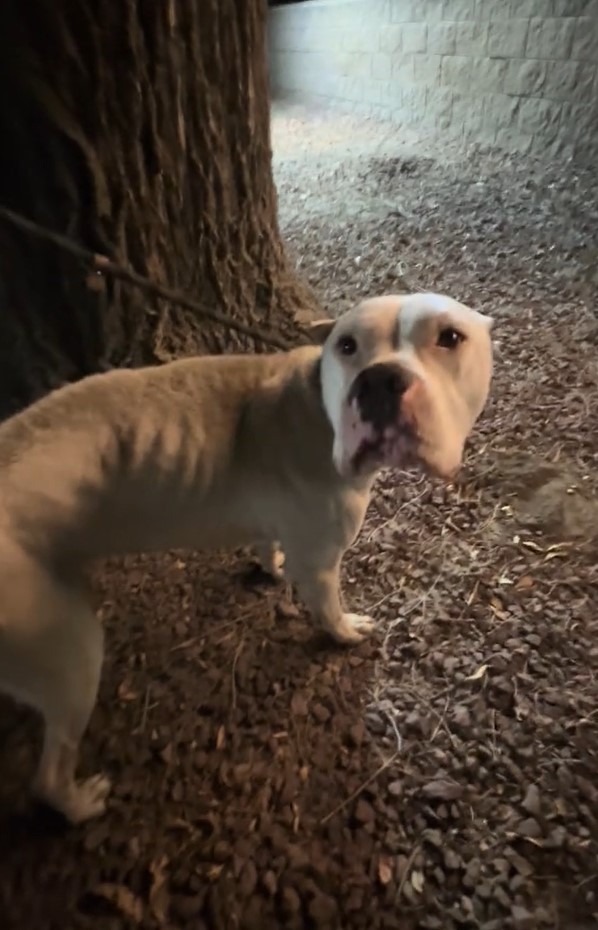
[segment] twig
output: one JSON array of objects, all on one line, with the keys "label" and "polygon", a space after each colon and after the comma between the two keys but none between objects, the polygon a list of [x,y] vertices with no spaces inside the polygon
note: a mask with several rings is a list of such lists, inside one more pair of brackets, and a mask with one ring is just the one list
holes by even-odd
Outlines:
[{"label": "twig", "polygon": [[[427,590],[421,595],[413,600],[410,604],[402,607],[401,614],[403,618],[414,611],[417,607],[424,603],[432,593],[436,587],[441,577],[441,570]],[[398,589],[395,588],[388,592],[375,602],[365,609],[369,613],[385,602],[391,597],[396,594]]]},{"label": "twig", "polygon": [[244,644],[244,637],[242,636],[235,652],[232,665],[231,676],[231,708],[232,710],[236,709],[237,701],[236,676],[236,671],[238,660]]},{"label": "twig", "polygon": [[326,824],[331,818],[344,809],[384,772],[388,768],[394,763],[401,753],[402,749],[402,739],[395,721],[394,716],[385,709],[384,712],[388,718],[393,729],[397,743],[397,747],[392,756],[385,760],[371,776],[350,795],[345,799],[320,821],[320,825]]},{"label": "twig", "polygon": [[332,819],[335,815],[343,810],[365,790],[388,768],[394,763],[400,754],[398,749],[393,755],[383,762],[373,774],[350,795],[341,802],[320,821],[320,825],[324,825]]},{"label": "twig", "polygon": [[442,714],[440,714],[432,708],[429,708],[434,712],[438,718],[438,721],[436,726],[430,737],[430,744],[434,741],[440,729],[444,729],[447,733],[452,742],[452,735],[449,730],[445,721],[447,707],[448,709],[449,701],[447,698]]},{"label": "twig", "polygon": [[104,255],[93,252],[81,246],[70,238],[41,226],[31,220],[0,205],[0,218],[35,237],[44,240],[90,264],[93,271],[101,275],[108,275],[115,279],[123,281],[146,292],[188,309],[200,316],[268,345],[287,351],[292,347],[287,342],[257,327],[250,326],[232,319],[191,299],[183,292],[156,283],[136,272],[113,261]]},{"label": "twig", "polygon": [[409,875],[409,873],[420,848],[419,843],[416,843],[413,847],[408,858],[403,871],[395,899],[398,903],[400,899],[405,885]]},{"label": "twig", "polygon": [[149,707],[150,693],[150,686],[148,686],[146,690],[144,702],[140,724],[139,729],[140,732],[144,732],[146,724]]},{"label": "twig", "polygon": [[386,707],[383,711],[386,715],[390,723],[394,733],[397,745],[396,754],[402,753],[403,741],[396,722],[396,710],[391,706],[392,714]]}]

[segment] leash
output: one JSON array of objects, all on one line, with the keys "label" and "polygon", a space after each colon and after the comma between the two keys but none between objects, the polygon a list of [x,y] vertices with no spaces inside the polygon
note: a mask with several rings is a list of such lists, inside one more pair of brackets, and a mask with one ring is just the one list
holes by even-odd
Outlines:
[{"label": "leash", "polygon": [[128,268],[113,261],[104,255],[90,251],[68,237],[43,227],[31,220],[5,207],[0,205],[0,218],[36,238],[46,241],[88,263],[92,274],[107,276],[127,283],[147,293],[152,294],[191,311],[204,318],[265,344],[286,351],[293,347],[287,342],[260,328],[247,325],[234,320],[223,314],[191,299],[185,292],[173,289],[156,283],[132,269]]}]

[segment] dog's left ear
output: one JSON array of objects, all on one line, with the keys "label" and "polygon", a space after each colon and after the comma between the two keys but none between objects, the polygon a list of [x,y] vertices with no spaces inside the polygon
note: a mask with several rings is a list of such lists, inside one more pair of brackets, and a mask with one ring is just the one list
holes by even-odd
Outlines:
[{"label": "dog's left ear", "polygon": [[311,341],[316,345],[323,345],[329,335],[336,324],[336,320],[326,319],[310,322],[306,328],[306,332]]},{"label": "dog's left ear", "polygon": [[481,323],[485,326],[488,331],[492,331],[495,322],[494,318],[478,311],[476,311],[479,319]]}]

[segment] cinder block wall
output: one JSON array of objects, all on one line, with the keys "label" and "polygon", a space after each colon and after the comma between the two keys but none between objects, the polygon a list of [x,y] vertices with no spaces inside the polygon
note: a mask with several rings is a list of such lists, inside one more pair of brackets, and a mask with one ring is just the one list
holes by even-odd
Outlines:
[{"label": "cinder block wall", "polygon": [[309,0],[270,9],[269,48],[272,93],[320,100],[369,115],[388,117],[425,135],[496,145],[508,150],[587,160],[598,156],[598,0]]}]

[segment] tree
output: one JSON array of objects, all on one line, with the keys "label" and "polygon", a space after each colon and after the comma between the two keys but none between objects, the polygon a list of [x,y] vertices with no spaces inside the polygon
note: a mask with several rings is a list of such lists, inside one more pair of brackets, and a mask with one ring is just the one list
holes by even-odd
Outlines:
[{"label": "tree", "polygon": [[[265,0],[45,0],[2,0],[0,18],[0,204],[197,299],[246,322],[258,319],[262,327],[275,327],[292,338],[294,309],[310,298],[289,271],[278,232],[276,194],[271,172]],[[104,289],[81,261],[0,221],[0,389],[3,412],[32,399],[53,385],[109,366],[145,363],[195,351],[213,351],[247,345],[178,306],[148,297],[122,283],[107,281]]]}]

